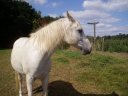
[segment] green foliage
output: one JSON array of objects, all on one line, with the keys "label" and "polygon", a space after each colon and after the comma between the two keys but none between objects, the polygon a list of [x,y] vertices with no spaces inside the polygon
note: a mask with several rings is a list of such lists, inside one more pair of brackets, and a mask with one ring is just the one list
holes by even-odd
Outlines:
[{"label": "green foliage", "polygon": [[68,59],[64,58],[60,57],[62,58],[56,58],[53,60],[57,63],[65,64],[69,64],[69,63]]},{"label": "green foliage", "polygon": [[80,52],[76,52],[67,50],[68,51],[62,50],[63,51],[58,50],[56,53],[64,56],[68,58],[77,59],[79,59],[81,55]]},{"label": "green foliage", "polygon": [[34,29],[35,29],[40,26],[39,22],[38,21],[42,19],[39,11],[38,13],[34,8],[31,8],[33,7],[26,2],[21,0],[0,0],[0,22],[1,20],[0,24],[1,28],[0,29],[0,39],[1,45],[0,43],[0,48],[8,47],[12,47],[13,42],[18,38],[22,36],[28,36],[29,33]]},{"label": "green foliage", "polygon": [[49,16],[41,17],[41,13],[39,10],[39,12],[34,9],[31,5],[28,5],[30,4],[24,1],[26,0],[0,0],[0,22],[1,20],[0,24],[1,28],[0,29],[0,48],[11,48],[14,42],[17,38],[25,36],[29,36],[30,33],[35,30],[41,26],[43,26],[49,23],[54,20],[59,19],[57,18],[53,18]]},{"label": "green foliage", "polygon": [[[98,37],[96,41],[96,46],[97,44],[96,49],[100,51],[101,51],[103,46],[103,51],[118,52],[128,52],[128,33],[127,35],[123,34],[120,34],[115,36],[110,36]],[[103,39],[104,37],[104,41],[103,43]]]}]

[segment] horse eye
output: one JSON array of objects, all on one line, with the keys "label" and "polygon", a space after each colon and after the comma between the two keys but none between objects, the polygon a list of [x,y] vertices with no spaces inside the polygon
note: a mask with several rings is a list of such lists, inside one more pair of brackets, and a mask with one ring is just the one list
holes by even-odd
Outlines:
[{"label": "horse eye", "polygon": [[81,34],[82,36],[83,31],[84,30],[80,29],[78,30],[79,34]]}]

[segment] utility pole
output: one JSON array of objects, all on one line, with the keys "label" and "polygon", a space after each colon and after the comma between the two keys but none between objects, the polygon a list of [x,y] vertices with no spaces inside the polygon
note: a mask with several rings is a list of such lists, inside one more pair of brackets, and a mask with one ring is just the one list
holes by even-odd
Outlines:
[{"label": "utility pole", "polygon": [[86,24],[90,24],[94,26],[94,37],[93,46],[95,52],[96,50],[96,24],[100,23],[98,22],[90,22]]}]

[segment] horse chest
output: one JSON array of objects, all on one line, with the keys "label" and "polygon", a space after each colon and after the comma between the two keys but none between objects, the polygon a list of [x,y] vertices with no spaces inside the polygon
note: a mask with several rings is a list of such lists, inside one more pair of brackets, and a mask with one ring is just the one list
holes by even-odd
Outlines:
[{"label": "horse chest", "polygon": [[25,73],[29,72],[28,73],[33,75],[33,76],[37,78],[44,77],[45,77],[45,74],[46,76],[49,72],[51,68],[50,58],[46,55],[41,54],[37,52],[33,52],[33,54],[28,53],[28,57],[27,55],[28,58],[23,59],[27,62],[24,63],[24,68],[26,69],[23,69],[27,72]]}]

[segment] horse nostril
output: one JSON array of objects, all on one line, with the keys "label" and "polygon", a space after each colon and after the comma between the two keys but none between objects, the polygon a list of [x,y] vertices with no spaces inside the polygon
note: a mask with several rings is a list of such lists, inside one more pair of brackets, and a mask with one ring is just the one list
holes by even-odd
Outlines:
[{"label": "horse nostril", "polygon": [[92,51],[88,51],[88,54],[92,53],[90,52]]},{"label": "horse nostril", "polygon": [[83,55],[86,55],[91,53],[91,50],[89,50],[83,49],[82,52]]}]

